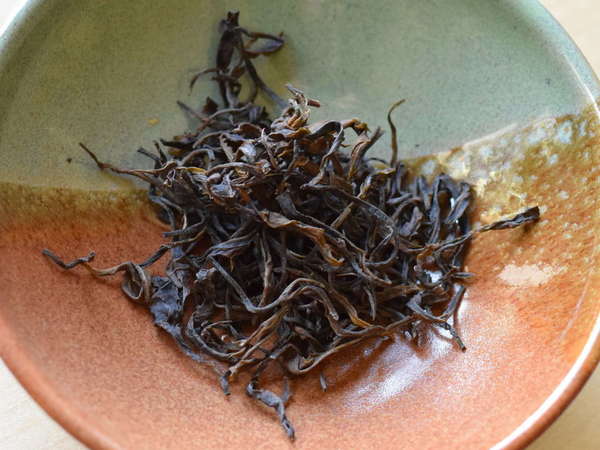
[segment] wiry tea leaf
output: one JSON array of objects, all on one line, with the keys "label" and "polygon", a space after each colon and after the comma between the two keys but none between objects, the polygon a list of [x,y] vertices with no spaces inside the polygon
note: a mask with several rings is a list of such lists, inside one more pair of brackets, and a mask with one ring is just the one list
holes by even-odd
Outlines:
[{"label": "wiry tea leaf", "polygon": [[[261,387],[261,375],[270,367],[278,367],[287,377],[305,374],[347,348],[371,338],[386,337],[395,332],[416,338],[424,323],[447,330],[462,350],[466,347],[449,321],[455,313],[466,290],[460,283],[472,275],[462,269],[469,242],[476,233],[517,227],[538,220],[540,211],[535,207],[513,217],[472,230],[468,215],[472,199],[470,186],[442,174],[430,181],[412,174],[397,158],[396,128],[390,115],[404,100],[394,103],[387,116],[392,132],[392,154],[390,163],[367,155],[382,133],[378,127],[372,134],[365,123],[355,119],[309,123],[310,108],[321,104],[290,85],[291,98],[285,103],[260,79],[253,62],[282,48],[283,36],[251,32],[239,26],[237,13],[231,13],[222,22],[215,67],[200,72],[191,81],[192,88],[201,76],[210,74],[219,87],[222,107],[208,97],[199,111],[180,102],[183,111],[198,122],[197,128],[156,144],[156,154],[140,149],[153,163],[153,169],[124,169],[100,161],[92,151],[81,145],[101,169],[139,178],[149,184],[149,200],[156,206],[157,216],[171,228],[163,237],[170,240],[140,264],[128,261],[105,270],[91,267],[94,254],[66,263],[46,249],[43,253],[65,270],[81,266],[98,277],[124,272],[123,290],[130,299],[148,308],[156,325],[170,335],[187,356],[214,369],[225,394],[240,372],[252,374],[246,391],[249,396],[274,410],[289,438],[296,435],[285,411],[290,392],[286,383],[282,396]],[[283,108],[279,116],[272,121],[264,108],[253,103],[260,89]],[[171,254],[164,273],[151,275],[149,268],[165,254]],[[251,84],[246,100],[239,97],[244,79]],[[321,372],[320,385],[324,392],[332,387]]]}]

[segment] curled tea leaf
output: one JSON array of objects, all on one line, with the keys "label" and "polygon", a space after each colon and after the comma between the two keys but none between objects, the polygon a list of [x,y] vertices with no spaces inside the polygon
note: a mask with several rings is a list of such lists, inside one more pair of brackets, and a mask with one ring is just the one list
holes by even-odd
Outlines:
[{"label": "curled tea leaf", "polygon": [[[426,326],[444,328],[452,337],[461,351],[466,348],[451,321],[467,288],[463,284],[472,275],[463,271],[463,262],[470,242],[477,233],[514,228],[538,221],[539,208],[531,208],[510,218],[472,230],[469,214],[473,199],[469,185],[441,174],[429,180],[412,172],[398,160],[397,130],[390,115],[404,100],[394,103],[387,114],[392,134],[390,162],[368,155],[383,133],[354,118],[310,123],[311,108],[321,104],[290,85],[291,98],[283,102],[259,75],[255,64],[284,46],[283,36],[251,31],[239,26],[239,14],[231,11],[223,21],[214,67],[200,72],[190,81],[191,88],[203,75],[210,75],[219,87],[221,105],[208,97],[198,110],[179,102],[180,107],[197,125],[195,129],[156,143],[156,154],[144,149],[139,150],[153,166],[149,169],[125,169],[102,161],[84,145],[80,145],[101,170],[136,177],[149,185],[148,199],[155,207],[158,218],[171,229],[161,235],[166,241],[141,263],[127,261],[102,270],[92,266],[94,253],[67,263],[46,249],[42,253],[64,270],[84,268],[95,276],[109,276],[123,272],[122,292],[132,301],[148,309],[155,325],[172,337],[183,353],[215,372],[223,392],[229,396],[230,386],[242,372],[249,374],[251,380],[245,390],[250,397],[272,409],[290,440],[296,435],[285,410],[290,396],[287,377],[300,377],[340,353],[371,338],[388,339],[393,333],[416,338]],[[283,371],[284,389],[281,396],[262,387],[264,371],[274,367]],[[272,120],[264,107],[253,103],[262,90],[282,111]],[[169,254],[165,269],[150,273],[157,261]],[[247,99],[240,98],[243,82],[249,82]],[[322,373],[319,381],[324,392],[329,386]]]}]

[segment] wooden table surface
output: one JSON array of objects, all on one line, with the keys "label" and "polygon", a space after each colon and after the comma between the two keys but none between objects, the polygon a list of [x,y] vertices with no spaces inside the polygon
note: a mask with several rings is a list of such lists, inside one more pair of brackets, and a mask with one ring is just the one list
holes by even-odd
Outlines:
[{"label": "wooden table surface", "polygon": [[[27,394],[0,359],[0,448],[4,450],[33,450],[52,449],[63,450],[84,449],[84,446],[72,437],[50,418]],[[564,449],[591,450],[600,449],[600,412],[598,408],[600,404],[600,370],[597,370],[576,399],[554,424],[537,440],[528,448],[532,450],[560,450]],[[586,56],[594,69],[600,74],[600,0],[540,0],[567,30]],[[23,1],[24,0],[0,0],[0,31]]]}]

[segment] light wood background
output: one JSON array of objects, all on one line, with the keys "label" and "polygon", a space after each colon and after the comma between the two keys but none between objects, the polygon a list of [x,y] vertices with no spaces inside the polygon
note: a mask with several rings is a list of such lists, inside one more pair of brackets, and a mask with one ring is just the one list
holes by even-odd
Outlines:
[{"label": "light wood background", "polygon": [[[0,359],[0,450],[41,450],[45,449],[68,450],[83,450],[83,446],[60,427],[31,399]],[[530,446],[528,450],[561,450],[565,449],[588,450],[600,450],[600,371],[598,369],[576,399],[554,424],[535,442]],[[596,71],[600,75],[600,0],[541,0],[572,36]],[[0,31],[10,18],[15,10],[24,0],[0,0]]]}]

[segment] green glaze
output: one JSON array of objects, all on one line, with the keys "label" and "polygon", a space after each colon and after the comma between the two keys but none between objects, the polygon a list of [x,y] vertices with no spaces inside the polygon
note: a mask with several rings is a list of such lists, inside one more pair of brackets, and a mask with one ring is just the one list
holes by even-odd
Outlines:
[{"label": "green glaze", "polygon": [[[131,152],[140,146],[150,147],[153,140],[179,133],[191,126],[174,102],[179,98],[197,107],[205,96],[216,94],[209,81],[201,81],[191,95],[187,83],[193,73],[212,64],[218,34],[216,24],[229,8],[241,10],[241,23],[251,29],[287,33],[288,44],[280,54],[256,63],[267,82],[283,95],[288,80],[324,104],[313,118],[358,116],[372,125],[386,126],[385,115],[390,104],[403,97],[408,100],[396,113],[404,156],[441,151],[515,123],[520,124],[535,118],[578,111],[597,97],[599,89],[595,76],[568,36],[536,1],[454,0],[306,1],[164,0],[46,0],[28,2],[0,40],[0,182],[93,189],[111,189],[129,186],[122,179],[98,172],[76,144],[83,141],[104,159],[122,165],[142,164],[143,159]],[[387,150],[387,140],[377,148],[383,156]],[[158,125],[150,125],[149,119],[159,119]]]}]

